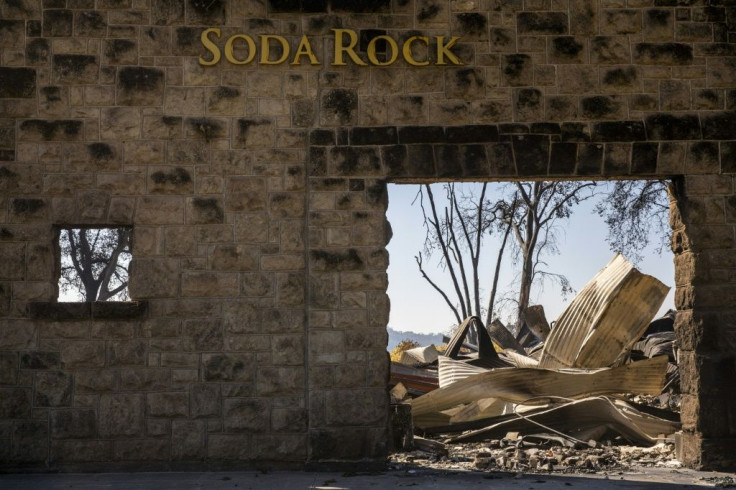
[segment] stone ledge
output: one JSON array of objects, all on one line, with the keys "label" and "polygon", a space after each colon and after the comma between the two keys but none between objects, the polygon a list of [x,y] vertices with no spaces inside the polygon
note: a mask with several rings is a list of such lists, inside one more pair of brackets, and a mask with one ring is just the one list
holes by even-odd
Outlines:
[{"label": "stone ledge", "polygon": [[33,302],[28,304],[28,312],[31,319],[57,321],[90,320],[138,320],[146,317],[148,313],[148,302],[143,300],[138,302],[88,302],[82,303],[60,302]]}]

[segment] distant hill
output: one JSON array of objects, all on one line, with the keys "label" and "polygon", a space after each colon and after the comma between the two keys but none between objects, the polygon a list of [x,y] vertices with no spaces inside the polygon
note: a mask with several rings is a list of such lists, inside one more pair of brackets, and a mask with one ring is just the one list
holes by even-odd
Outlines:
[{"label": "distant hill", "polygon": [[408,339],[417,342],[420,346],[424,346],[432,344],[439,346],[442,344],[442,334],[422,334],[409,331],[398,331],[394,330],[390,327],[388,327],[388,351],[391,351],[395,347],[403,340]]}]

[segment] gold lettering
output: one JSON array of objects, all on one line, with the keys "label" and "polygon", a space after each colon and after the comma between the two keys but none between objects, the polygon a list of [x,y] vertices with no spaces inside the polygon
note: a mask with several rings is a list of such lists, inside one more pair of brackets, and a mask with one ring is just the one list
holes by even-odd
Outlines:
[{"label": "gold lettering", "polygon": [[412,55],[411,48],[411,44],[415,41],[421,41],[429,47],[429,38],[424,36],[413,36],[406,40],[402,48],[404,60],[411,65],[416,66],[426,66],[430,64],[428,60],[421,62],[414,59]]},{"label": "gold lettering", "polygon": [[[281,36],[277,35],[260,35],[261,45],[261,49],[260,64],[269,65],[277,65],[283,63],[288,57],[290,53],[290,47],[287,40]],[[270,60],[270,40],[276,40],[282,45],[282,54],[280,58],[274,61]]]},{"label": "gold lettering", "polygon": [[[335,34],[334,45],[335,43],[333,66],[342,66],[346,65],[343,58],[343,54],[346,53],[356,65],[367,66],[367,63],[360,59],[353,49],[358,42],[358,36],[354,31],[346,29],[331,29]],[[347,34],[350,39],[350,42],[348,46],[343,46],[343,34]]]},{"label": "gold lettering", "polygon": [[[229,38],[225,45],[225,58],[231,63],[237,65],[244,65],[250,63],[254,58],[256,54],[256,46],[254,41],[250,36],[242,34],[236,34]],[[248,47],[248,56],[243,60],[239,60],[234,57],[233,46],[234,42],[238,39],[241,39],[245,41]]]},{"label": "gold lettering", "polygon": [[211,66],[215,65],[220,61],[221,57],[221,53],[219,49],[208,37],[209,33],[214,33],[217,37],[219,39],[221,35],[221,30],[217,28],[210,28],[203,31],[201,35],[201,41],[203,45],[208,51],[212,53],[212,60],[208,61],[204,60],[201,56],[199,59],[199,64],[203,66]]},{"label": "gold lettering", "polygon": [[308,56],[311,65],[319,65],[320,63],[316,56],[314,54],[312,50],[311,45],[306,35],[303,35],[299,45],[297,49],[293,61],[290,63],[293,65],[301,65],[300,57],[305,55]]},{"label": "gold lettering", "polygon": [[445,61],[445,55],[454,65],[464,65],[450,50],[459,38],[460,37],[451,37],[449,42],[445,45],[444,42],[444,36],[437,36],[437,65],[448,65]]},{"label": "gold lettering", "polygon": [[[367,53],[369,59],[373,65],[380,66],[387,66],[392,64],[398,59],[399,49],[397,43],[390,37],[386,35],[380,35],[373,38],[369,43]],[[384,62],[381,62],[376,55],[376,43],[380,40],[385,40],[390,47],[391,57]]]}]

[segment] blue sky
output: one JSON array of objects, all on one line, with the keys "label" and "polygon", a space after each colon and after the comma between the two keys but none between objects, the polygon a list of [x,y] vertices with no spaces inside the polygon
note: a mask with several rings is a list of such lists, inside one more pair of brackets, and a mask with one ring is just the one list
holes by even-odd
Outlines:
[{"label": "blue sky", "polygon": [[[422,225],[422,214],[418,203],[412,204],[418,190],[418,185],[390,184],[388,216],[394,234],[387,248],[390,256],[388,293],[391,300],[391,311],[389,324],[394,330],[424,333],[446,332],[456,323],[454,315],[441,297],[420,275],[414,257],[423,247],[425,231]],[[572,216],[559,231],[559,254],[548,257],[549,271],[565,274],[577,292],[615,256],[605,241],[607,228],[602,218],[593,212],[595,201],[589,200],[578,206]],[[667,249],[659,256],[651,245],[641,261],[635,264],[641,272],[652,275],[671,288],[660,310],[660,314],[674,307],[674,269],[672,252]],[[549,284],[543,289],[533,291],[532,304],[543,304],[548,321],[553,321],[575,295],[562,299],[557,285]],[[498,245],[489,241],[485,248],[487,260],[481,259],[481,270],[488,271],[481,276],[481,286],[486,293],[490,288]],[[425,268],[436,282],[451,288],[449,276],[438,267],[437,257],[433,255],[432,260],[425,260]],[[508,253],[505,257],[499,284],[499,290],[509,289],[515,278]],[[488,192],[493,192],[500,184],[492,184]],[[441,195],[438,183],[434,195]]]}]

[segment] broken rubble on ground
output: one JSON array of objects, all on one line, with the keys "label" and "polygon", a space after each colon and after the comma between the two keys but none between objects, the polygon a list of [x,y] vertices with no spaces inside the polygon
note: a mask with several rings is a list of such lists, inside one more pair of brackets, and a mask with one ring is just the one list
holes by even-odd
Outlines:
[{"label": "broken rubble on ground", "polygon": [[[674,311],[652,322],[669,289],[655,278],[641,273],[619,253],[582,289],[550,328],[540,304],[523,311],[521,336],[515,337],[497,320],[487,330],[476,316],[466,319],[455,331],[444,352],[438,356],[436,346],[419,347],[406,352],[399,363],[392,363],[392,403],[403,403],[411,406],[410,432],[425,437],[416,446],[433,465],[459,463],[474,467],[519,470],[594,470],[636,463],[676,466],[674,435],[679,429],[679,380],[673,327]],[[395,464],[422,458],[413,452],[394,456]]]}]

